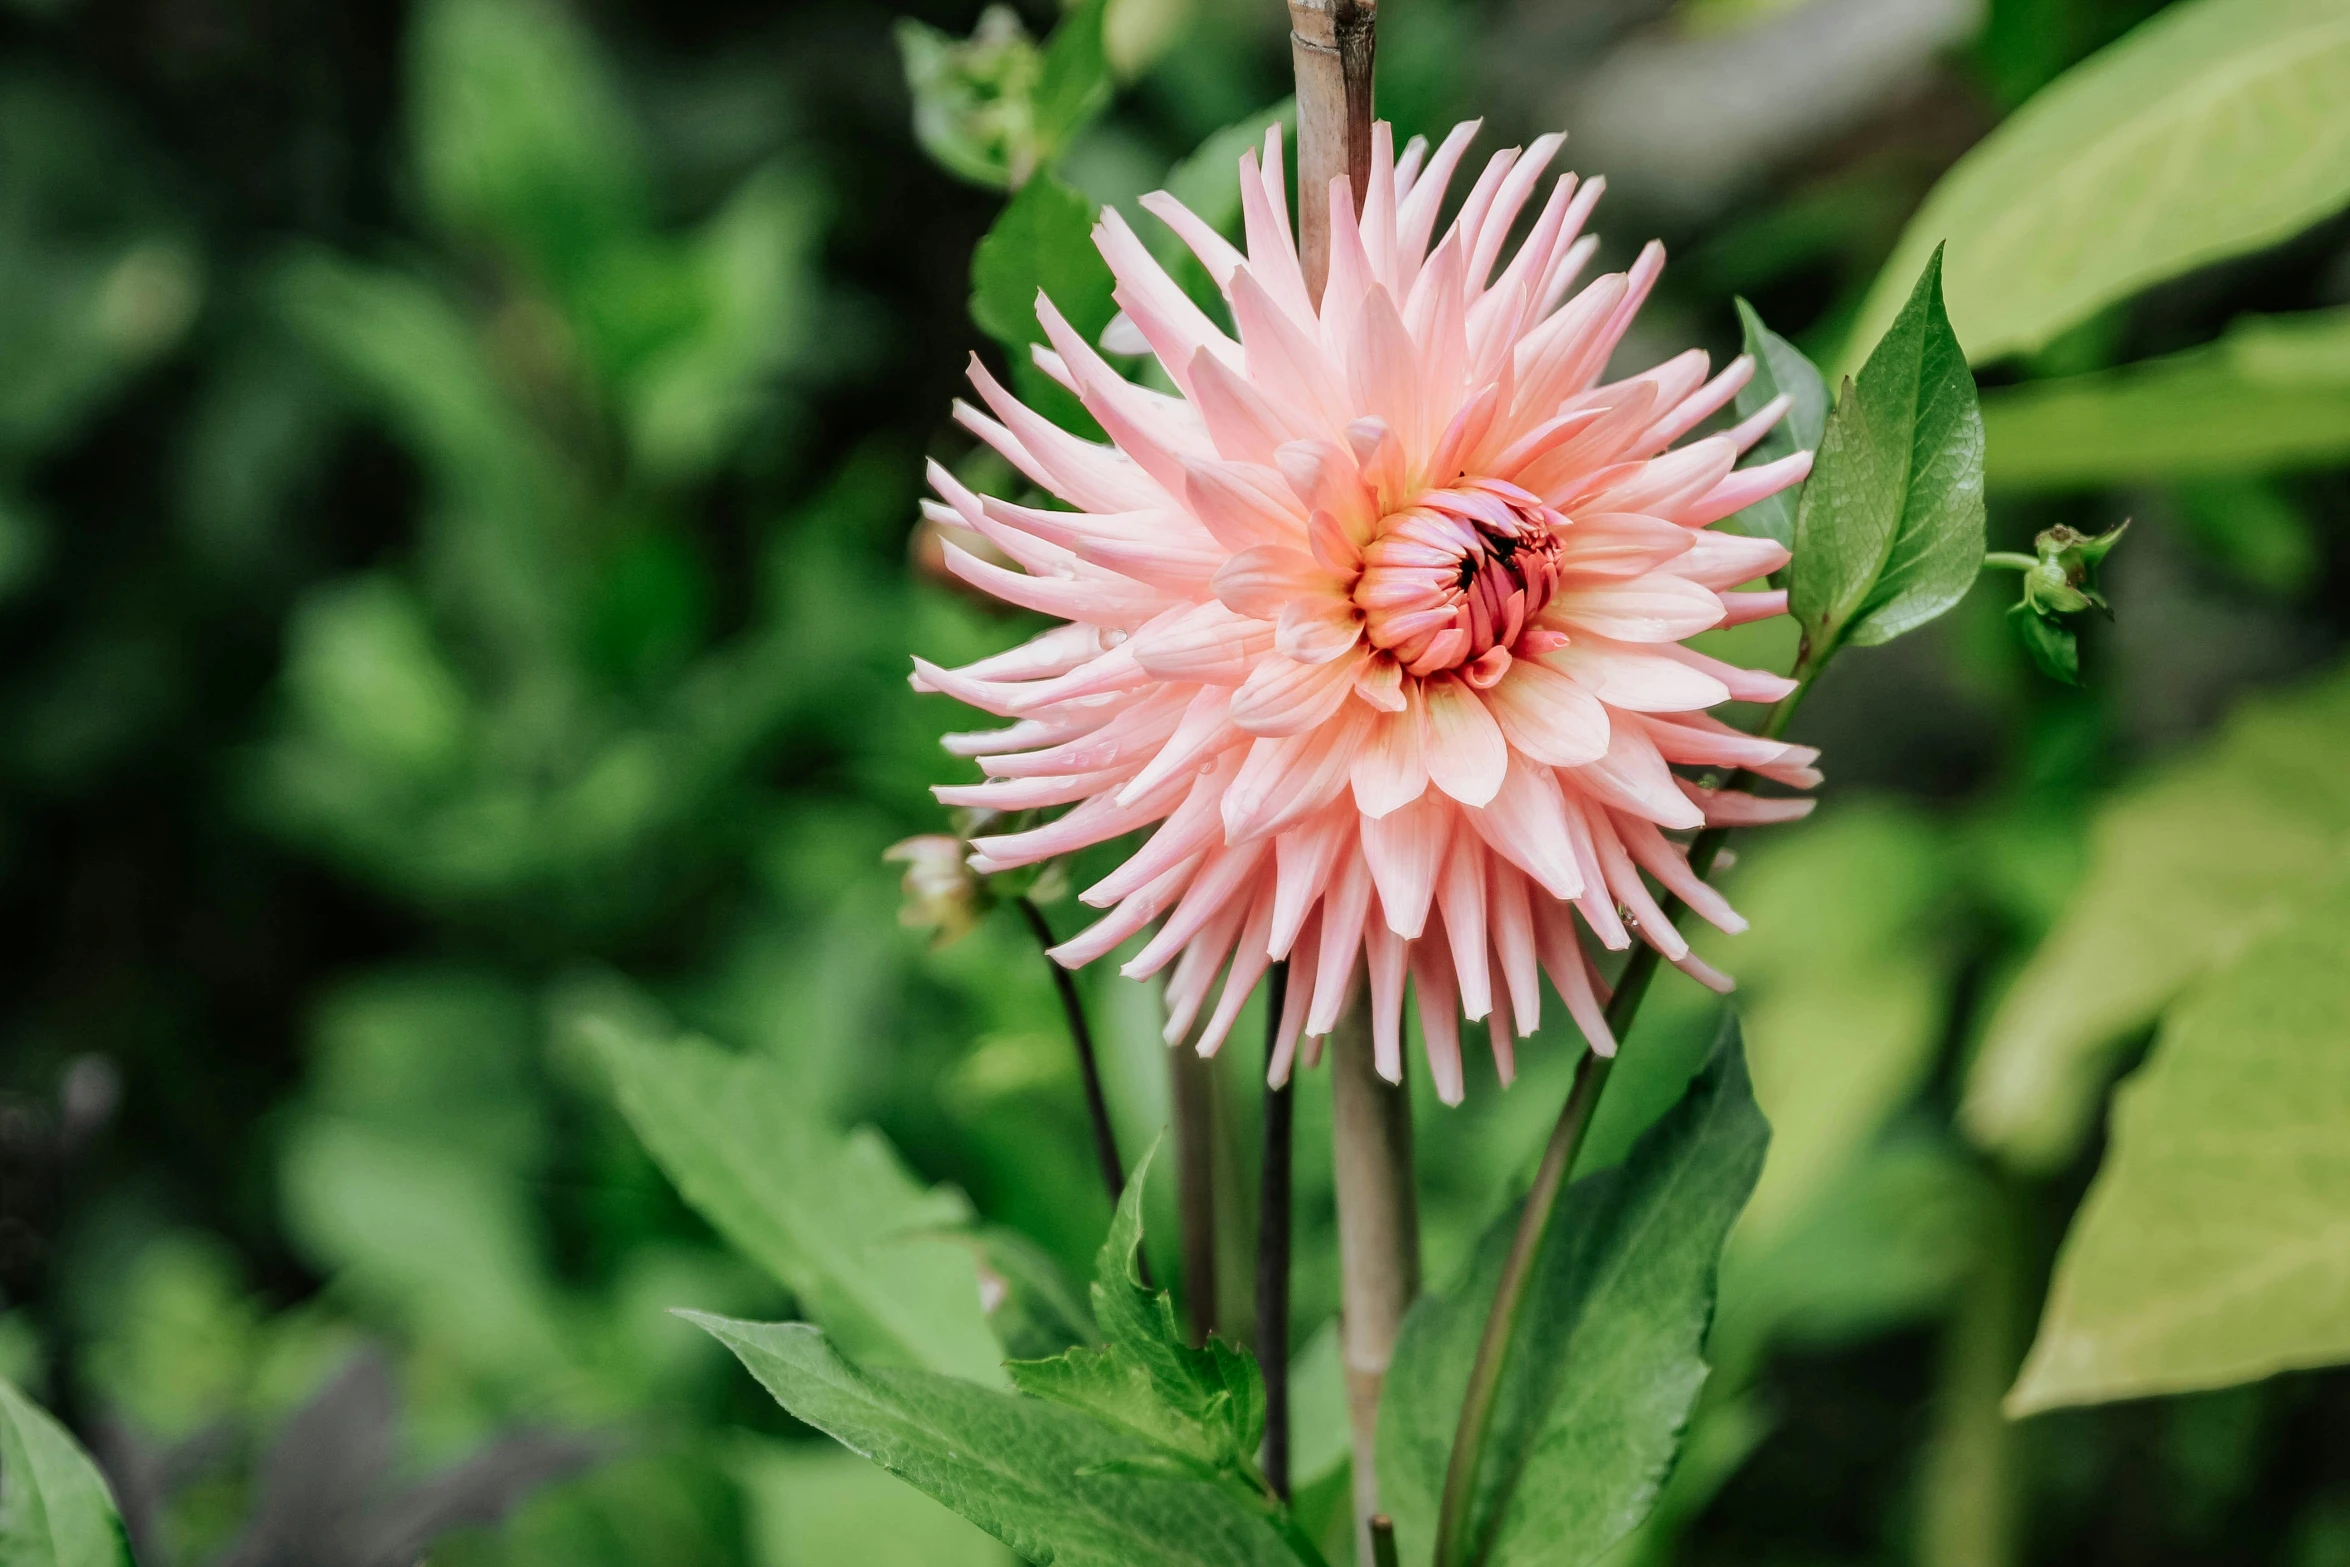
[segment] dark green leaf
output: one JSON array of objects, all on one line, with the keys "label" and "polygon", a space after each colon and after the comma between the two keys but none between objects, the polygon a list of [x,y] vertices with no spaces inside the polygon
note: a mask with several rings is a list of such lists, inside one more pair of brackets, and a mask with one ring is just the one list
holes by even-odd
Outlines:
[{"label": "dark green leaf", "polygon": [[109,1490],[101,1473],[60,1424],[4,1380],[0,1380],[0,1562],[9,1567],[128,1567],[130,1556]]},{"label": "dark green leaf", "polygon": [[688,1314],[732,1350],[790,1413],[916,1486],[1035,1561],[1062,1567],[1276,1567],[1319,1566],[1319,1558],[1286,1545],[1277,1515],[1250,1507],[1226,1486],[1169,1474],[1164,1451],[1147,1440],[1067,1406],[917,1371],[861,1369],[844,1359],[815,1328],[799,1324],[762,1325]]},{"label": "dark green leaf", "polygon": [[1007,348],[1016,387],[1031,405],[1066,426],[1094,435],[1099,433],[1075,398],[1034,366],[1029,348],[1046,340],[1037,312],[1038,293],[1045,294],[1079,334],[1093,343],[1117,311],[1111,296],[1115,281],[1091,239],[1098,209],[1087,198],[1049,173],[1039,173],[1018,191],[973,252],[971,313],[975,323]]},{"label": "dark green leaf", "polygon": [[1266,1418],[1263,1382],[1251,1354],[1212,1337],[1204,1348],[1191,1348],[1180,1331],[1169,1294],[1142,1286],[1137,1266],[1142,1236],[1141,1203],[1152,1156],[1145,1155],[1132,1174],[1099,1257],[1092,1293],[1095,1320],[1107,1344],[1099,1349],[1077,1348],[1053,1359],[1013,1363],[1008,1369],[1016,1386],[1033,1395],[1078,1407],[1144,1437],[1204,1477],[1228,1479],[1253,1492],[1264,1488],[1254,1460]]},{"label": "dark green leaf", "polygon": [[975,323],[1025,361],[1027,346],[1046,341],[1035,307],[1039,291],[1045,293],[1079,333],[1092,341],[1117,311],[1111,296],[1114,280],[1091,239],[1098,210],[1086,197],[1052,175],[1041,174],[1020,189],[973,252],[971,313]]},{"label": "dark green leaf", "polygon": [[[1561,1567],[1598,1561],[1647,1515],[1708,1369],[1702,1354],[1722,1247],[1759,1174],[1770,1132],[1753,1099],[1734,1017],[1726,1018],[1712,1058],[1677,1107],[1641,1137],[1624,1165],[1576,1181],[1552,1220],[1525,1302],[1516,1346],[1505,1370],[1472,1512],[1482,1561],[1501,1567]],[[1457,1413],[1517,1215],[1513,1208],[1489,1231],[1465,1280],[1452,1294],[1426,1296],[1406,1319],[1379,1414],[1381,1502],[1395,1518],[1404,1560],[1428,1561]]]},{"label": "dark green leaf", "polygon": [[2007,613],[2008,622],[2035,666],[2048,677],[2067,684],[2079,685],[2077,635],[2061,619],[2041,614],[2029,603],[2019,601]]},{"label": "dark green leaf", "polygon": [[1960,599],[1975,579],[1984,553],[1983,429],[1973,380],[1942,307],[1937,252],[1901,312],[1831,413],[1797,514],[1794,562],[1789,569],[1791,604],[1814,666],[1844,643],[1865,646],[1886,642],[1937,617]]},{"label": "dark green leaf", "polygon": [[[1801,351],[1767,327],[1744,298],[1736,301],[1743,332],[1743,350],[1756,363],[1753,377],[1736,397],[1736,412],[1740,419],[1749,418],[1782,393],[1791,399],[1788,413],[1752,449],[1744,466],[1758,466],[1803,451],[1819,449],[1828,410],[1828,389],[1819,371]],[[1792,547],[1801,488],[1797,487],[1763,499],[1738,514],[1735,521],[1744,532]]]},{"label": "dark green leaf", "polygon": [[581,1021],[607,1064],[620,1105],[653,1156],[687,1200],[746,1255],[788,1286],[807,1308],[869,1359],[923,1367],[1001,1386],[1001,1353],[981,1306],[975,1248],[968,1238],[945,1233],[968,1223],[968,1206],[950,1188],[923,1189],[885,1141],[869,1127],[843,1136],[808,1115],[798,1084],[773,1060],[732,1055],[696,1038],[659,1039],[634,1031],[614,1014],[594,1014]]}]

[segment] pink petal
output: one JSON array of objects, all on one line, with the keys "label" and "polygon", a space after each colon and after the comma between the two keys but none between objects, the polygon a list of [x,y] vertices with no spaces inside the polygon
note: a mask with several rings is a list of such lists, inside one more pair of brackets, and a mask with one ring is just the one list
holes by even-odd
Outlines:
[{"label": "pink petal", "polygon": [[1451,836],[1455,814],[1452,806],[1426,797],[1381,818],[1364,820],[1361,829],[1362,848],[1390,930],[1404,939],[1416,938],[1424,927],[1443,853]]},{"label": "pink petal", "polygon": [[1431,783],[1465,805],[1482,806],[1490,802],[1500,788],[1508,762],[1508,747],[1501,730],[1481,698],[1458,679],[1442,678],[1424,683],[1427,714],[1426,735],[1426,762]]},{"label": "pink petal", "polygon": [[1536,761],[1555,766],[1577,766],[1606,755],[1610,725],[1602,702],[1573,678],[1539,660],[1519,660],[1482,699],[1511,746]]}]

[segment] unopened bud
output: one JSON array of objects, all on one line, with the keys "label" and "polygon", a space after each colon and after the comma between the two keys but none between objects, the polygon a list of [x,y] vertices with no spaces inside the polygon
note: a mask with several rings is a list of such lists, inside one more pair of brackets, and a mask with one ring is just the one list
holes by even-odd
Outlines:
[{"label": "unopened bud", "polygon": [[978,875],[966,863],[967,847],[962,839],[948,834],[927,834],[905,839],[885,851],[884,860],[906,865],[901,884],[905,899],[899,914],[900,922],[908,928],[933,932],[935,945],[943,946],[965,935],[976,923],[986,906],[986,893]]}]

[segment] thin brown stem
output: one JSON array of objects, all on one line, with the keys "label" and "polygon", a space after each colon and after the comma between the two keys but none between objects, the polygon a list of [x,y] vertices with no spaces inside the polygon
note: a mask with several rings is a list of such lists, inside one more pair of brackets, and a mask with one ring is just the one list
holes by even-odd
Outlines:
[{"label": "thin brown stem", "polygon": [[[1294,1083],[1286,1077],[1277,1088],[1268,1082],[1264,1103],[1255,1282],[1256,1349],[1266,1393],[1266,1423],[1263,1450],[1263,1470],[1275,1494],[1286,1500],[1290,1495],[1289,1329],[1293,1171]],[[1267,987],[1266,1057],[1270,1065],[1286,1000],[1288,966],[1285,960],[1272,966]]]},{"label": "thin brown stem", "polygon": [[[1614,1057],[1588,1050],[1578,1064],[1566,1101],[1546,1146],[1521,1213],[1484,1327],[1463,1402],[1441,1497],[1435,1567],[1470,1567],[1483,1558],[1485,1543],[1476,1537],[1473,1492],[1501,1380],[1508,1363],[1534,1265],[1612,1069]],[[1644,942],[1634,947],[1616,981],[1606,1012],[1607,1027],[1620,1046],[1628,1037],[1659,964],[1658,949]],[[1727,829],[1709,827],[1691,843],[1688,860],[1699,879],[1709,876],[1727,837]],[[1799,666],[1797,688],[1774,707],[1761,731],[1771,738],[1781,733],[1810,682],[1809,666]],[[1669,897],[1662,906],[1668,920],[1676,921],[1686,905]],[[1749,781],[1749,775],[1739,770],[1723,784],[1732,790]]]}]

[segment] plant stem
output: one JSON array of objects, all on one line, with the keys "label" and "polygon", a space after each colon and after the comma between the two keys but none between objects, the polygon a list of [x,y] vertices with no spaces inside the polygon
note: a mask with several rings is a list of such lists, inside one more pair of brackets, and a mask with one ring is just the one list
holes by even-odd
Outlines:
[{"label": "plant stem", "polygon": [[1087,1018],[1071,972],[1048,955],[1055,941],[1043,913],[1029,897],[1022,896],[1016,901],[1038,943],[1048,953],[1047,964],[1053,976],[1078,1057],[1097,1159],[1105,1188],[1114,1208],[1123,1193],[1125,1178],[1101,1078],[1096,1049]]},{"label": "plant stem", "polygon": [[[1505,1372],[1534,1265],[1611,1071],[1614,1059],[1588,1050],[1578,1063],[1568,1097],[1546,1145],[1518,1223],[1481,1337],[1460,1414],[1440,1500],[1435,1567],[1470,1567],[1482,1557],[1483,1544],[1473,1537],[1473,1491],[1502,1376]],[[1659,963],[1659,950],[1644,942],[1635,945],[1616,981],[1604,1016],[1619,1047],[1627,1040]],[[1774,706],[1761,731],[1767,738],[1779,736],[1817,671],[1807,659],[1798,663],[1798,687]],[[1728,835],[1725,828],[1707,828],[1692,841],[1687,859],[1700,879],[1708,876]],[[1667,920],[1677,920],[1686,905],[1668,897],[1662,906]],[[1742,769],[1732,774],[1722,787],[1735,790],[1751,779]]]},{"label": "plant stem", "polygon": [[1377,1515],[1370,1522],[1373,1567],[1398,1567],[1398,1553],[1392,1521],[1384,1515]]},{"label": "plant stem", "polygon": [[1932,1432],[1926,1445],[1915,1559],[1923,1567],[2011,1567],[2020,1558],[2022,1489],[2016,1426],[2005,1416],[2001,1402],[2018,1369],[2036,1300],[2025,1252],[2026,1216],[2020,1192],[1996,1169],[1985,1169],[1979,1259],[1960,1284],[1954,1311],[1945,1326]]},{"label": "plant stem", "polygon": [[1984,555],[1983,564],[1984,569],[1999,568],[2034,571],[2039,563],[2036,557],[2017,552],[1993,551]]},{"label": "plant stem", "polygon": [[1216,1141],[1212,1063],[1198,1055],[1187,1038],[1170,1052],[1171,1110],[1176,1147],[1183,1297],[1191,1342],[1203,1346],[1219,1323],[1215,1185]]},{"label": "plant stem", "polygon": [[[1293,1169],[1294,1078],[1265,1090],[1255,1281],[1256,1350],[1265,1385],[1266,1405],[1263,1469],[1274,1493],[1286,1501],[1290,1495],[1288,1370]],[[1266,989],[1267,1020],[1266,1049],[1268,1064],[1277,1040],[1286,999],[1288,964],[1284,961],[1273,964]]]},{"label": "plant stem", "polygon": [[[1023,896],[1015,900],[1040,948],[1046,953],[1046,965],[1051,972],[1077,1054],[1098,1166],[1113,1210],[1123,1195],[1125,1179],[1103,1086],[1094,1038],[1072,973],[1049,956],[1054,940],[1048,921],[1032,899]],[[1152,1286],[1147,1260],[1137,1258],[1144,1287]]]},{"label": "plant stem", "polygon": [[1377,1416],[1384,1378],[1404,1316],[1420,1290],[1420,1261],[1409,1098],[1405,1088],[1377,1075],[1367,997],[1360,994],[1329,1037],[1335,1177],[1341,1277],[1341,1344],[1350,1420],[1359,1561],[1371,1560],[1370,1519],[1379,1512],[1375,1461]]}]

